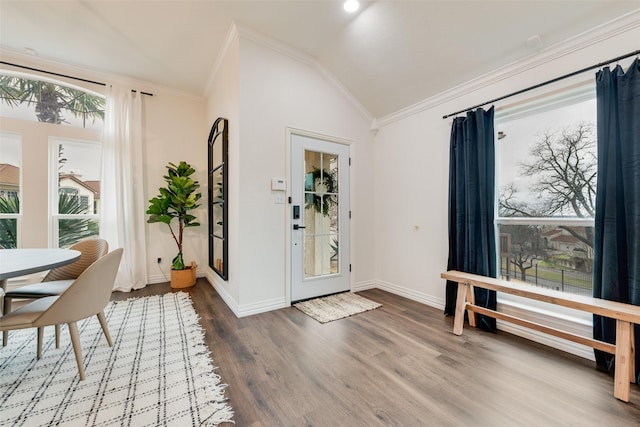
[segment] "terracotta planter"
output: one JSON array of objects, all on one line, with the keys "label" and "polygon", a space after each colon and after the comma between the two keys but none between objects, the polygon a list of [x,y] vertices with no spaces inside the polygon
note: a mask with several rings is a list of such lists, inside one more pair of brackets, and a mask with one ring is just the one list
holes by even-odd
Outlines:
[{"label": "terracotta planter", "polygon": [[193,260],[190,266],[186,266],[184,270],[171,270],[171,288],[178,289],[187,288],[196,285],[196,275],[197,265]]}]

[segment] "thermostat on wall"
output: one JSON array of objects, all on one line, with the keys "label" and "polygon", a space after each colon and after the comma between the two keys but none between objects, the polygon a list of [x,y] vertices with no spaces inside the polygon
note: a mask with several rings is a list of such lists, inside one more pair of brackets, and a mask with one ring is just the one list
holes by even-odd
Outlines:
[{"label": "thermostat on wall", "polygon": [[286,182],[284,179],[280,178],[272,178],[271,181],[271,190],[276,191],[286,191]]}]

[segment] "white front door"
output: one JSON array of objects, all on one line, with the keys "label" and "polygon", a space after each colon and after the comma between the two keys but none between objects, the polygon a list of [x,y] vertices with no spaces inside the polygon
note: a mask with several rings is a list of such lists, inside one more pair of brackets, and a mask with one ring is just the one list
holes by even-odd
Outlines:
[{"label": "white front door", "polygon": [[349,179],[349,146],[308,136],[291,134],[291,210],[293,230],[291,232],[291,298],[292,302],[349,290],[350,286]]}]

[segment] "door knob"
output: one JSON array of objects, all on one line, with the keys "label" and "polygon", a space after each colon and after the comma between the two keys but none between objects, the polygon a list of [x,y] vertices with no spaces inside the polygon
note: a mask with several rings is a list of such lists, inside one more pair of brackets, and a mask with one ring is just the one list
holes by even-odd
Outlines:
[{"label": "door knob", "polygon": [[294,230],[302,229],[306,228],[305,226],[301,226],[297,224],[294,224],[293,227]]}]

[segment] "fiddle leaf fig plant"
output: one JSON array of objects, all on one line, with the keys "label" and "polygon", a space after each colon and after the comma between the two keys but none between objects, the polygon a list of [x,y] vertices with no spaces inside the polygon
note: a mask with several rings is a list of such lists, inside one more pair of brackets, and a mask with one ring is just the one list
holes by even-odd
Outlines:
[{"label": "fiddle leaf fig plant", "polygon": [[[159,222],[167,224],[178,249],[178,253],[172,261],[172,269],[177,270],[184,270],[185,266],[182,253],[184,228],[201,225],[190,212],[200,206],[197,202],[201,197],[201,193],[197,192],[200,185],[198,181],[193,180],[191,176],[196,170],[182,160],[177,166],[173,163],[167,163],[167,174],[163,177],[167,185],[158,189],[160,194],[149,200],[149,206],[146,212],[149,216],[147,223],[154,223]],[[177,219],[177,231],[172,225],[173,219]]]}]

